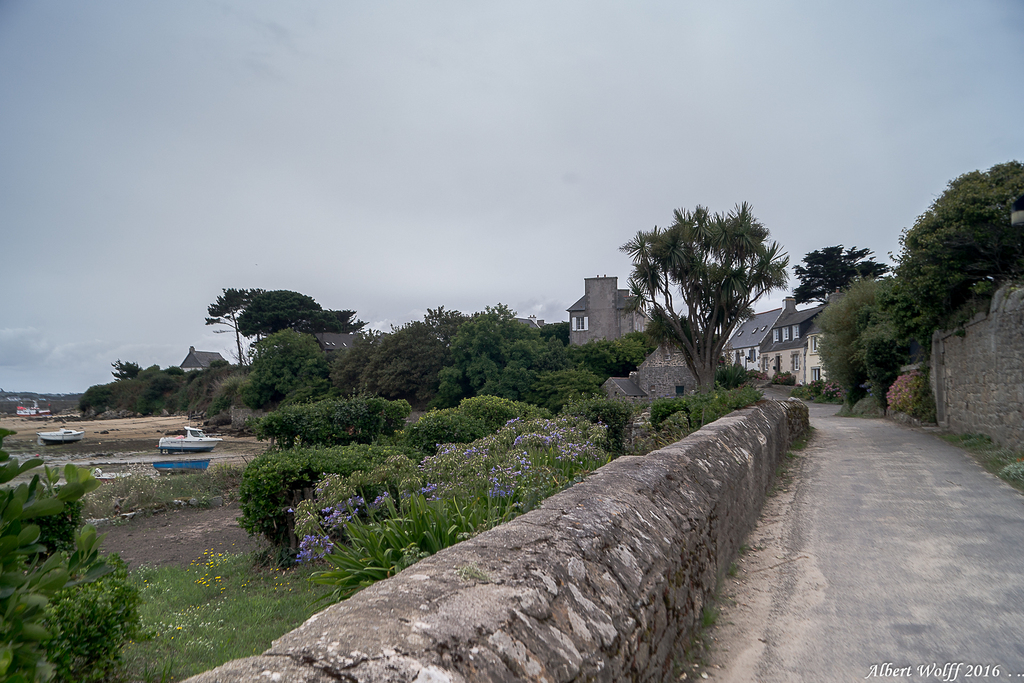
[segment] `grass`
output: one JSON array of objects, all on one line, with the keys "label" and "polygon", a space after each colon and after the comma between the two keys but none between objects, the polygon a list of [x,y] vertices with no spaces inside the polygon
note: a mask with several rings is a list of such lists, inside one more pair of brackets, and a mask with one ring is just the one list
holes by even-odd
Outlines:
[{"label": "grass", "polygon": [[981,434],[964,434],[960,435],[942,434],[941,438],[971,454],[986,470],[1006,481],[1019,490],[1024,491],[1024,452],[995,444],[989,437]]},{"label": "grass", "polygon": [[131,575],[140,587],[144,603],[140,609],[144,629],[149,635],[145,641],[130,643],[125,652],[128,681],[177,681],[207,670],[233,659],[257,654],[268,648],[274,639],[295,628],[318,610],[312,604],[330,590],[307,580],[312,569],[301,567],[286,569],[254,569],[254,555],[217,553],[210,550],[184,570],[174,567],[140,568]]},{"label": "grass", "polygon": [[97,489],[83,497],[83,518],[105,518],[135,510],[149,509],[170,503],[175,500],[196,498],[200,507],[206,507],[212,497],[223,496],[225,504],[236,497],[244,468],[227,465],[216,465],[205,471],[193,473],[153,476],[148,474],[154,470],[149,465],[132,465],[129,470],[130,476],[118,478],[105,483]]}]

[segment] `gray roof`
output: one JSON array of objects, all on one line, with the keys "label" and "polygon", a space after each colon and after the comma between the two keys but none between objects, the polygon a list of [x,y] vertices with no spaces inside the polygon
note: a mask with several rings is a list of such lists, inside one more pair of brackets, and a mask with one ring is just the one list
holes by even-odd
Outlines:
[{"label": "gray roof", "polygon": [[316,333],[315,336],[323,351],[334,351],[349,348],[352,344],[355,337],[355,333]]},{"label": "gray roof", "polygon": [[226,361],[219,352],[196,351],[194,347],[190,347],[189,353],[179,366],[181,368],[208,368],[211,362],[219,360]]},{"label": "gray roof", "polygon": [[612,377],[605,381],[605,386],[612,385],[620,391],[626,396],[635,397],[645,397],[646,395],[630,378],[620,378]]},{"label": "gray roof", "polygon": [[[626,308],[633,298],[629,289],[618,289],[616,293],[616,308],[621,310]],[[585,305],[586,299],[586,294],[566,310],[570,312],[581,312],[587,310]]]},{"label": "gray roof", "polygon": [[771,329],[786,327],[794,325],[798,325],[801,333],[799,338],[776,342],[771,341],[774,337],[766,337],[762,349],[762,353],[768,353],[801,348],[806,344],[806,338],[808,331],[814,323],[815,317],[825,308],[826,304],[822,304],[818,306],[800,311],[787,311],[782,314]]},{"label": "gray roof", "polygon": [[730,346],[735,349],[759,346],[781,314],[783,308],[777,308],[768,311],[756,314],[737,328],[730,340]]}]

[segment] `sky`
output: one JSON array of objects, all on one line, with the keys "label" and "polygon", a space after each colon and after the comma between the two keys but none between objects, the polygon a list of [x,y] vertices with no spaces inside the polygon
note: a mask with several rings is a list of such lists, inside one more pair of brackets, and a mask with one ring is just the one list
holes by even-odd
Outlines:
[{"label": "sky", "polygon": [[[232,357],[234,338],[204,324],[207,308],[225,288],[289,289],[311,296],[326,309],[354,309],[371,327],[387,331],[440,306],[469,313],[500,303],[550,322],[566,320],[587,276],[614,275],[625,288],[632,264],[617,248],[640,231],[670,224],[673,210],[701,205],[724,213],[745,200],[796,264],[811,250],[838,244],[872,249],[882,263],[899,250],[899,237],[957,175],[1024,157],[1024,4],[1018,0],[690,1],[345,2],[0,0],[0,390],[69,393],[109,381],[114,360],[165,367],[182,363],[190,346]],[[784,291],[758,301],[757,311],[781,305]]]}]

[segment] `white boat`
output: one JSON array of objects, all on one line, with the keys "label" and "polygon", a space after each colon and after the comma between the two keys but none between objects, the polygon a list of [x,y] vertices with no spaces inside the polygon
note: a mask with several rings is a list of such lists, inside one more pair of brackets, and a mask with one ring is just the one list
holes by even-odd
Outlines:
[{"label": "white boat", "polygon": [[41,445],[67,443],[82,441],[85,431],[79,431],[66,428],[61,428],[60,430],[49,432],[37,432],[38,442]]},{"label": "white boat", "polygon": [[206,436],[202,430],[195,427],[185,426],[185,436],[164,437],[159,440],[158,448],[161,453],[202,452],[210,452],[223,439],[219,438]]}]

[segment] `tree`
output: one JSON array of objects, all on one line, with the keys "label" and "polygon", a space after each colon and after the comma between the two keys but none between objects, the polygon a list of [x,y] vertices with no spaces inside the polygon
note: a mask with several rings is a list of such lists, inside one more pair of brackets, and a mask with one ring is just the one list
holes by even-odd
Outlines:
[{"label": "tree", "polygon": [[244,403],[250,408],[259,409],[271,403],[277,403],[287,398],[294,399],[300,395],[304,398],[318,398],[327,395],[331,388],[328,380],[329,370],[326,359],[315,338],[289,329],[285,329],[268,336],[255,344],[255,356],[249,376],[240,391]]},{"label": "tree", "polygon": [[994,166],[986,172],[976,171],[962,175],[949,183],[946,189],[900,238],[901,251],[896,260],[896,284],[889,303],[897,329],[904,338],[915,338],[927,348],[934,329],[958,327],[985,305],[999,284],[1024,275],[1024,227],[1010,224],[1011,203],[1024,192],[1024,163],[1012,161]]},{"label": "tree", "polygon": [[[262,289],[222,289],[223,291],[216,301],[208,306],[208,316],[205,325],[225,325],[236,333],[237,360],[240,365],[247,365],[247,355],[243,353],[242,342],[242,335],[239,329],[238,318],[252,302],[254,298],[264,293]],[[230,330],[217,330],[217,332],[227,332]]]},{"label": "tree", "polygon": [[883,293],[894,285],[891,280],[877,281],[869,278],[855,281],[841,297],[832,301],[818,317],[818,323],[824,333],[819,349],[828,377],[846,390],[846,401],[851,406],[867,394],[865,387],[869,388],[881,407],[886,407],[886,393],[899,374],[899,369],[908,359],[907,347],[899,342],[888,313],[882,305]]},{"label": "tree", "polygon": [[592,340],[582,345],[568,347],[568,354],[571,360],[582,368],[598,376],[601,384],[610,377],[626,377],[640,365],[656,348],[642,332],[633,332],[614,340]]},{"label": "tree", "polygon": [[656,342],[668,342],[678,347],[701,389],[708,390],[714,388],[714,373],[723,348],[736,326],[752,313],[751,305],[762,295],[786,285],[788,259],[776,242],[768,242],[769,231],[754,217],[750,205],[743,203],[728,214],[710,214],[706,208],[699,206],[692,212],[681,209],[674,211],[674,223],[667,228],[641,232],[619,249],[632,257],[633,269],[630,279],[633,308],[645,311],[651,320],[646,332]]},{"label": "tree", "polygon": [[135,379],[142,370],[141,366],[133,362],[124,362],[119,359],[111,365],[114,369],[112,375],[117,380],[126,380]]},{"label": "tree", "polygon": [[356,312],[352,310],[341,310],[337,311],[327,311],[337,319],[339,326],[338,332],[343,333],[353,333],[361,331],[365,327],[366,322],[361,320],[355,319]]},{"label": "tree", "polygon": [[274,290],[260,293],[254,296],[243,312],[237,318],[238,330],[244,336],[262,338],[285,329],[291,329],[300,333],[313,334],[323,332],[342,332],[342,324],[334,311],[325,311],[312,297],[288,290]]},{"label": "tree", "polygon": [[793,292],[797,304],[815,301],[826,304],[830,294],[846,289],[856,278],[878,278],[890,271],[887,265],[874,262],[871,250],[852,247],[843,252],[843,246],[839,245],[813,251],[805,255],[803,261],[807,267],[798,265],[793,268],[801,284]]}]

